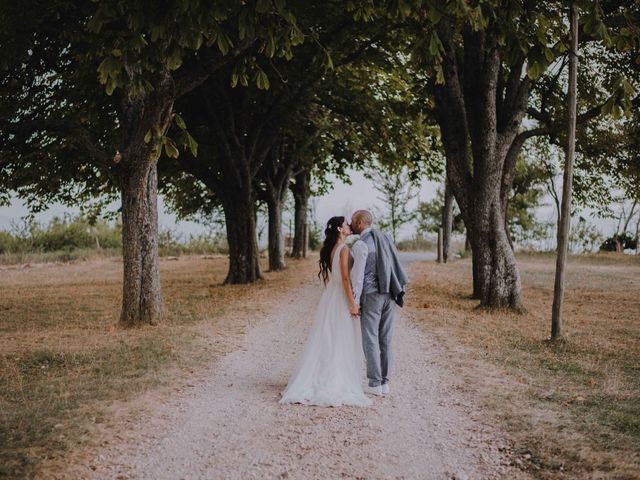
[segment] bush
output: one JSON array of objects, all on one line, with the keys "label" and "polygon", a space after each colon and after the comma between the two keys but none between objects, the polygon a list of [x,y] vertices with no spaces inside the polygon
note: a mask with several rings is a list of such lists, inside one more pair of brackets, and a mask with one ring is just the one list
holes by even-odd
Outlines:
[{"label": "bush", "polygon": [[637,238],[632,237],[630,233],[624,233],[620,235],[616,234],[608,238],[601,244],[600,249],[602,251],[617,251],[618,243],[620,246],[622,251],[629,249],[635,250],[637,246]]},{"label": "bush", "polygon": [[[12,226],[12,232],[0,231],[0,263],[12,263],[82,260],[106,254],[111,255],[116,254],[122,249],[122,228],[120,223],[111,224],[104,221],[98,221],[92,224],[85,217],[65,217],[61,218],[57,217],[44,226],[33,221]],[[182,233],[170,230],[165,230],[159,233],[159,255],[204,254],[217,253],[228,254],[228,247],[223,236],[215,233],[210,234],[190,235],[185,239]]]},{"label": "bush", "polygon": [[437,247],[435,241],[417,235],[411,239],[407,239],[399,241],[396,246],[398,250],[405,251],[434,251]]},{"label": "bush", "polygon": [[3,254],[13,252],[15,248],[15,240],[13,236],[8,232],[0,231],[0,254]]},{"label": "bush", "polygon": [[57,217],[44,226],[33,221],[24,223],[20,225],[14,225],[11,232],[0,231],[0,254],[12,254],[62,252],[70,252],[78,250],[88,250],[117,249],[121,248],[121,224],[110,225],[102,220],[92,225],[85,218]]},{"label": "bush", "polygon": [[56,217],[44,228],[35,224],[31,230],[31,234],[34,250],[43,252],[64,251],[71,251],[79,249],[87,249],[91,248],[102,249],[121,248],[121,229],[119,225],[112,226],[104,222],[98,222],[92,226],[86,219],[79,217],[73,219],[66,217],[61,219]]}]

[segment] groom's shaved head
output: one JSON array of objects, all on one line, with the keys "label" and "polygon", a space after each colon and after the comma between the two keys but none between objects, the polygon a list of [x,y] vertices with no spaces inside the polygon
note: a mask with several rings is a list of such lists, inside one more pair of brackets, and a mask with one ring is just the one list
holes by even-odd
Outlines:
[{"label": "groom's shaved head", "polygon": [[363,230],[369,227],[373,224],[373,215],[369,211],[365,210],[357,210],[352,216],[352,229],[354,229],[355,233],[359,233]]},{"label": "groom's shaved head", "polygon": [[368,226],[372,225],[373,221],[373,217],[371,213],[369,211],[365,210],[357,210],[353,215],[353,220],[358,221],[360,221],[368,225]]}]

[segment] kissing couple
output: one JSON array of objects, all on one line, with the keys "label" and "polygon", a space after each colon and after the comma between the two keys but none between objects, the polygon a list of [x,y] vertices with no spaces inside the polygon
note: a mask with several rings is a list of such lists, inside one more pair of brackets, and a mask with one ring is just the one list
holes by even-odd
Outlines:
[{"label": "kissing couple", "polygon": [[[373,403],[366,395],[386,395],[390,393],[389,370],[392,357],[391,345],[395,304],[403,306],[405,289],[408,279],[400,263],[397,251],[389,236],[373,227],[373,215],[367,210],[358,210],[353,215],[350,224],[341,216],[331,218],[327,224],[319,261],[320,271],[318,275],[323,281],[325,288],[315,313],[314,320],[304,350],[280,400],[282,404],[296,403],[321,406],[335,406],[348,405],[365,406]],[[345,241],[352,233],[360,235],[350,250]],[[366,360],[367,385],[363,387],[362,376],[363,353]]]}]

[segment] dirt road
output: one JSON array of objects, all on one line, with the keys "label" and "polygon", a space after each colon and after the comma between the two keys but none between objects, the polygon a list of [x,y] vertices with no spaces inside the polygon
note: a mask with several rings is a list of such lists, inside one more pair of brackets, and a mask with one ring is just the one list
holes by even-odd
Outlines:
[{"label": "dirt road", "polygon": [[91,478],[173,479],[354,478],[460,479],[517,478],[521,473],[508,466],[503,451],[506,441],[465,395],[448,384],[438,345],[428,338],[399,309],[396,319],[394,346],[396,359],[391,382],[392,394],[386,398],[377,398],[370,408],[329,408],[278,405],[278,400],[304,343],[321,290],[318,282],[310,280],[284,298],[277,309],[259,320],[244,338],[242,348],[225,356],[217,365],[213,365],[203,381],[177,396],[157,405],[135,424],[124,426],[117,442],[112,442],[88,460],[85,472]]}]

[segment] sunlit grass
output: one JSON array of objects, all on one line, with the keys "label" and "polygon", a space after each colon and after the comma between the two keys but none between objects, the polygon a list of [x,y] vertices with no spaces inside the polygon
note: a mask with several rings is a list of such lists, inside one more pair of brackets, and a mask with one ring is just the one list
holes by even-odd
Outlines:
[{"label": "sunlit grass", "polygon": [[[558,342],[549,341],[553,281],[555,263],[552,255],[523,255],[519,257],[526,310],[525,314],[512,314],[505,311],[490,312],[476,309],[477,302],[468,298],[471,283],[471,265],[469,260],[461,260],[445,265],[422,263],[413,268],[409,310],[413,318],[423,327],[439,338],[449,351],[449,364],[469,380],[474,387],[470,393],[486,404],[510,431],[517,451],[529,454],[528,468],[542,478],[637,478],[640,464],[640,257],[607,254],[572,257],[569,262],[564,310],[565,340]],[[462,344],[471,355],[460,355],[459,349]]]},{"label": "sunlit grass", "polygon": [[107,414],[109,403],[130,400],[150,389],[175,386],[176,376],[184,377],[184,371],[210,364],[220,355],[235,348],[234,336],[244,334],[247,326],[257,321],[277,299],[312,275],[313,260],[291,261],[295,267],[276,273],[265,273],[266,279],[250,286],[221,286],[228,265],[225,258],[181,257],[177,260],[161,259],[162,289],[169,317],[159,326],[125,329],[117,328],[121,290],[122,263],[116,257],[69,264],[41,264],[0,267],[0,476],[12,478],[30,475],[38,469],[43,459],[59,457],[88,441],[92,425],[116,421]]}]

